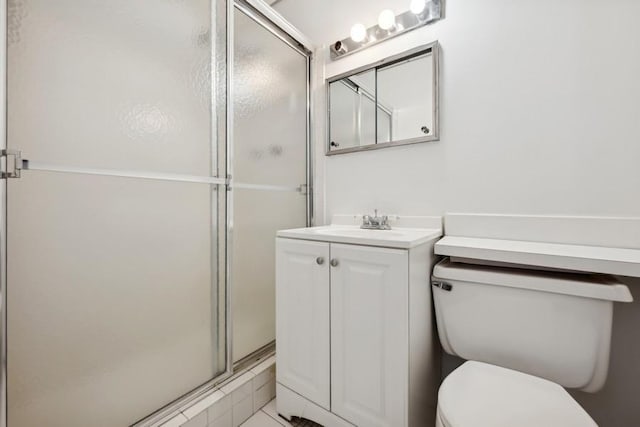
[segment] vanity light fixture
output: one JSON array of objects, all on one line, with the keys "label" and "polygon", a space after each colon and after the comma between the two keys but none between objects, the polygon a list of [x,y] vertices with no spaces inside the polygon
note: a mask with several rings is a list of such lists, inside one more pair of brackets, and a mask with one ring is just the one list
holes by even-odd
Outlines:
[{"label": "vanity light fixture", "polygon": [[389,31],[395,27],[395,23],[396,19],[395,14],[390,9],[384,9],[380,14],[378,18],[378,26],[383,30]]},{"label": "vanity light fixture", "polygon": [[357,43],[359,43],[365,41],[367,35],[367,31],[366,27],[362,24],[360,23],[356,23],[351,29],[350,34],[351,40]]},{"label": "vanity light fixture", "polygon": [[410,6],[410,10],[413,14],[418,15],[419,15],[425,10],[426,6],[426,0],[411,0]]},{"label": "vanity light fixture", "polygon": [[331,59],[335,60],[342,57],[396,36],[436,21],[444,17],[444,0],[411,0],[409,4],[409,10],[400,14],[395,15],[392,10],[387,9],[382,11],[378,18],[378,24],[367,29],[362,23],[357,23],[351,28],[350,37],[335,42],[330,49],[330,53]]}]

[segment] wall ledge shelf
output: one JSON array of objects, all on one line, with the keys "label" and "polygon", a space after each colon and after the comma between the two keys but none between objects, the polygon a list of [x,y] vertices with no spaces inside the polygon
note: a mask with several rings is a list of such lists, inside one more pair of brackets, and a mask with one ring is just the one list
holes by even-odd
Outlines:
[{"label": "wall ledge shelf", "polygon": [[499,263],[513,264],[574,271],[609,274],[634,277],[640,277],[640,249],[634,249],[566,244],[470,237],[446,236],[435,244],[435,253],[439,255]]}]

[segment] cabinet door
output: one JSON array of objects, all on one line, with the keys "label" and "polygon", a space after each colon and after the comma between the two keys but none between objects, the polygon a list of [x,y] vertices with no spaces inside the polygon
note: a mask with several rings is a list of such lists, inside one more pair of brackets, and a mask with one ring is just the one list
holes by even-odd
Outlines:
[{"label": "cabinet door", "polygon": [[278,238],[276,242],[276,334],[277,356],[277,381],[294,391],[328,410],[330,409],[330,354],[329,321],[329,244],[327,243]]},{"label": "cabinet door", "polygon": [[331,346],[332,412],[359,426],[379,426],[398,427],[405,426],[407,421],[408,369],[408,251],[402,250],[331,244]]}]

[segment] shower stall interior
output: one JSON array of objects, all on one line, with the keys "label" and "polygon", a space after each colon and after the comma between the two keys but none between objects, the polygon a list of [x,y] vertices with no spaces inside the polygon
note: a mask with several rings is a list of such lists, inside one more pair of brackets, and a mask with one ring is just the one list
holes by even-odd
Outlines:
[{"label": "shower stall interior", "polygon": [[277,229],[304,226],[311,222],[309,130],[309,52],[248,3],[219,0],[59,0],[2,0],[4,79],[3,177],[1,181],[2,373],[2,426],[122,426],[155,419],[150,415],[197,395],[233,373],[233,363],[274,342],[274,236]]}]

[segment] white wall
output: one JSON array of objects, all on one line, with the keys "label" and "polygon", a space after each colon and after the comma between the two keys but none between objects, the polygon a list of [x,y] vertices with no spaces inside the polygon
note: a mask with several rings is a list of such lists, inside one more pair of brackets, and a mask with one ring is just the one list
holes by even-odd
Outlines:
[{"label": "white wall", "polygon": [[[315,128],[318,223],[325,222],[334,214],[380,210],[384,213],[417,214],[441,214],[448,211],[506,213],[640,216],[640,28],[637,24],[640,2],[629,0],[602,1],[588,0],[534,1],[458,0],[447,2],[445,20],[334,62],[328,61],[326,48],[317,51],[316,80]],[[327,157],[323,156],[325,108],[322,79],[434,40],[441,42],[441,138],[439,142]],[[603,427],[640,425],[640,408],[636,402],[640,387],[640,343],[636,336],[640,320],[640,302],[616,306],[610,373],[607,385],[597,394],[574,393],[582,404]],[[323,24],[329,36],[319,41],[325,44],[348,35],[348,23],[359,19],[356,15],[334,21],[333,1],[324,1],[325,13],[296,13],[302,2],[283,0],[281,12],[304,32],[322,37]],[[371,7],[361,2],[362,14],[370,20],[381,8],[380,1]],[[640,281],[628,280],[633,294],[640,300]],[[323,3],[308,1],[305,8]]]},{"label": "white wall", "polygon": [[[442,46],[441,77],[441,138],[440,142],[323,158],[318,157],[318,169],[323,169],[326,177],[326,214],[369,211],[375,208],[391,213],[438,214],[448,211],[579,214],[640,215],[640,144],[638,140],[640,133],[640,50],[638,43],[640,31],[635,19],[640,15],[640,2],[618,0],[603,8],[602,2],[571,0],[557,2],[523,1],[516,2],[459,0],[447,3],[446,18],[440,22],[327,65],[324,72],[326,77],[433,40],[439,40]],[[322,123],[325,114],[319,114],[315,123]]]}]

